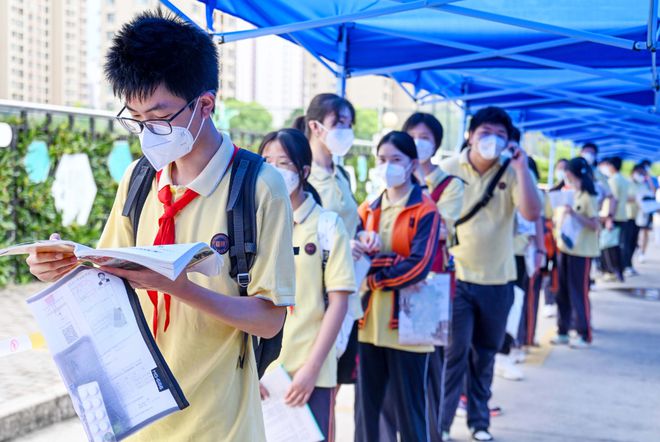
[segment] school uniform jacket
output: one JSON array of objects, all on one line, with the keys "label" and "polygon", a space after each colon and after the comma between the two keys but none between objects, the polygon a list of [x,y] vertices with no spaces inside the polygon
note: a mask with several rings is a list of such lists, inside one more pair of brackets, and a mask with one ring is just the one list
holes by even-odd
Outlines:
[{"label": "school uniform jacket", "polygon": [[[440,218],[436,205],[428,195],[424,194],[418,185],[414,185],[407,202],[393,223],[392,242],[392,253],[379,253],[373,257],[370,271],[366,281],[370,291],[362,297],[365,313],[363,322],[368,320],[373,300],[371,296],[373,291],[392,291],[393,305],[390,325],[390,329],[398,329],[398,290],[414,284],[424,279],[429,273],[437,250]],[[379,231],[382,196],[372,203],[364,202],[359,209],[359,214],[366,231]]]}]

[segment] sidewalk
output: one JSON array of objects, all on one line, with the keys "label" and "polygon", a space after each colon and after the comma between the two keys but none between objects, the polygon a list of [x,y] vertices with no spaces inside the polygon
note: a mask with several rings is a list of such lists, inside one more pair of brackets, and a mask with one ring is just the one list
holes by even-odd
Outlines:
[{"label": "sidewalk", "polygon": [[[0,359],[0,441],[4,441],[73,416],[75,414],[68,396],[53,362],[47,350],[42,349],[7,356]],[[24,286],[11,286],[0,291],[0,339],[33,332],[39,330],[25,302],[26,298],[42,289],[45,286],[37,283]]]}]

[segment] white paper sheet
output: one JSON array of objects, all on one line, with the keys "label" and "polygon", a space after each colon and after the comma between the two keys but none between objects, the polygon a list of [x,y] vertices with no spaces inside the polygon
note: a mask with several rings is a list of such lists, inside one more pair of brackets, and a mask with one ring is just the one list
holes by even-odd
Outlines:
[{"label": "white paper sheet", "polygon": [[564,242],[569,248],[573,248],[584,226],[579,222],[575,216],[569,215],[568,214],[563,217],[560,230],[560,233]]},{"label": "white paper sheet", "polygon": [[575,194],[575,190],[563,190],[557,191],[548,192],[549,199],[553,209],[556,209],[562,206],[573,206]]},{"label": "white paper sheet", "polygon": [[150,350],[142,334],[122,280],[94,269],[80,267],[54,285],[28,299],[27,303],[35,317],[44,336],[79,416],[89,434],[90,429],[86,424],[83,404],[76,391],[79,386],[94,382],[99,384],[115,438],[120,440],[143,426],[180,408],[173,395],[175,388],[169,382],[166,370]]},{"label": "white paper sheet", "polygon": [[514,301],[512,305],[507,318],[506,331],[509,334],[515,339],[517,339],[518,332],[521,318],[524,299],[525,294],[523,290],[517,286],[514,286]]},{"label": "white paper sheet", "polygon": [[[350,339],[350,335],[354,325],[354,322],[362,317],[364,313],[362,308],[359,290],[349,296],[347,312],[337,337],[335,346],[338,359],[344,353],[348,345]],[[356,281],[356,286],[359,288],[367,275],[371,265],[371,261],[367,256],[362,256],[359,260],[354,262],[354,269]]]},{"label": "white paper sheet", "polygon": [[400,291],[399,326],[398,330],[399,336],[399,343],[403,345],[429,345],[442,346],[448,344],[450,316],[451,281],[450,274],[433,274],[424,280]]},{"label": "white paper sheet", "polygon": [[269,391],[269,398],[262,401],[262,408],[267,442],[317,442],[323,440],[323,436],[308,406],[298,407],[288,407],[284,402],[285,395],[291,383],[290,377],[282,367],[278,367],[266,373],[261,380],[261,384]]}]

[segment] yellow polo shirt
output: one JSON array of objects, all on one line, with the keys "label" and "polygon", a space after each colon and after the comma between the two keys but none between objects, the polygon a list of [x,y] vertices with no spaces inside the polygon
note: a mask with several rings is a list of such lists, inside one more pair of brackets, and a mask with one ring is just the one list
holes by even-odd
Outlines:
[{"label": "yellow polo shirt", "polygon": [[[561,226],[557,226],[557,232],[555,235],[559,251],[568,255],[583,257],[600,257],[599,236],[597,230],[593,230],[583,227],[578,236],[572,249],[567,247],[563,241],[559,232]],[[593,196],[585,192],[580,191],[576,193],[572,207],[575,212],[588,218],[598,217],[598,201],[597,196]],[[564,209],[559,208],[557,211],[560,218]]]},{"label": "yellow polo shirt", "polygon": [[354,198],[350,187],[350,183],[336,167],[332,173],[313,162],[310,175],[308,181],[316,190],[319,194],[321,198],[323,208],[336,212],[342,219],[349,235],[352,239],[357,232],[358,226],[360,222],[357,203]]},{"label": "yellow polo shirt", "polygon": [[628,194],[629,184],[628,180],[619,173],[617,173],[608,179],[608,183],[611,190],[612,194],[617,201],[617,207],[614,216],[614,221],[620,222],[624,222],[628,219],[626,210]]},{"label": "yellow polo shirt", "polygon": [[639,184],[631,180],[627,180],[629,187],[628,198],[635,197],[635,199],[633,200],[628,199],[626,203],[626,212],[628,220],[635,220],[638,214],[639,210],[639,206],[637,202],[637,196],[641,194],[641,189]]},{"label": "yellow polo shirt", "polygon": [[[374,290],[372,294],[371,311],[367,317],[363,328],[359,330],[358,338],[359,342],[368,343],[376,346],[417,353],[428,353],[434,350],[433,346],[408,346],[399,344],[398,330],[389,328],[393,309],[393,291]],[[405,207],[411,195],[412,190],[397,202],[390,202],[385,192],[383,195],[381,205],[381,212],[379,224],[379,234],[381,238],[381,253],[392,253],[392,237],[395,221]]]},{"label": "yellow polo shirt", "polygon": [[[322,252],[318,237],[318,226],[319,216],[325,210],[315,202],[312,196],[308,194],[303,204],[294,211],[293,247],[297,252],[295,257],[296,279],[296,305],[292,312],[288,314],[284,329],[282,348],[280,356],[268,369],[282,365],[292,377],[307,361],[319,333],[326,310],[324,301],[323,280],[327,292],[340,291],[354,293],[356,286],[350,244],[350,239],[342,221],[338,216],[332,245],[324,274],[322,270]],[[337,386],[337,358],[336,349],[333,344],[321,369],[316,383],[317,387],[331,388]]]},{"label": "yellow polo shirt", "polygon": [[[245,369],[240,369],[237,364],[243,338],[243,332],[172,297],[171,304],[171,319],[167,333],[163,329],[165,315],[161,294],[157,344],[190,403],[190,407],[162,419],[136,433],[130,441],[265,441],[256,367],[252,350],[248,348]],[[292,305],[294,301],[294,262],[291,244],[293,219],[289,196],[280,173],[265,163],[258,176],[256,190],[256,210],[258,250],[250,275],[249,294],[272,301],[277,305]],[[176,216],[176,239],[178,243],[209,242],[214,236],[228,233],[226,209],[230,174],[221,175],[229,163],[233,152],[232,142],[225,134],[222,146],[197,178],[187,186],[201,194]],[[119,187],[116,199],[98,246],[103,247],[127,247],[133,245],[132,227],[128,218],[121,214],[127,194],[133,164],[126,173]],[[157,198],[157,190],[171,183],[170,170],[165,168],[158,184],[155,180],[142,212],[137,237],[137,245],[153,245],[163,207]],[[225,254],[220,276],[209,277],[196,273],[189,274],[190,281],[216,292],[231,296],[239,296],[238,284],[229,275],[229,256]],[[144,290],[137,290],[145,317],[151,322],[153,306]],[[183,194],[185,187],[171,186],[175,199]]]},{"label": "yellow polo shirt", "polygon": [[[517,177],[513,168],[509,166],[495,190],[494,195],[486,207],[482,208],[472,219],[457,227],[459,244],[449,250],[455,257],[457,279],[471,283],[486,285],[502,285],[516,279],[516,271],[513,242],[515,209],[518,205]],[[474,168],[468,160],[469,149],[466,149],[457,156],[443,160],[440,167],[448,173],[460,177],[465,183],[463,208],[461,213],[462,217],[482,198],[491,180],[500,168],[497,164],[481,175]]]},{"label": "yellow polo shirt", "polygon": [[[453,229],[453,224],[460,216],[463,205],[464,184],[460,179],[454,178],[447,186],[443,192],[440,199],[436,204],[442,219],[449,230]],[[436,167],[432,173],[424,178],[430,194],[440,185],[449,174],[443,171],[440,167]]]}]

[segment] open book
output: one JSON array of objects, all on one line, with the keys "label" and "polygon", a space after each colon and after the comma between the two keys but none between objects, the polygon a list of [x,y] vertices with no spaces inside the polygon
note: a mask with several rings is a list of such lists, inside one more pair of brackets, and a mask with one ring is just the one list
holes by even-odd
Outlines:
[{"label": "open book", "polygon": [[74,254],[80,261],[89,262],[101,266],[120,268],[130,270],[138,270],[142,268],[148,268],[174,281],[184,270],[202,273],[208,276],[214,276],[218,274],[222,265],[222,257],[205,243],[180,244],[121,248],[96,249],[73,242],[60,240],[44,240],[30,243],[20,244],[0,250],[0,257],[5,256],[27,254],[36,251],[43,253],[55,253]]}]

